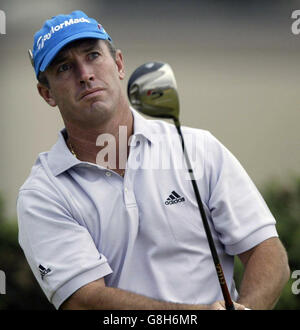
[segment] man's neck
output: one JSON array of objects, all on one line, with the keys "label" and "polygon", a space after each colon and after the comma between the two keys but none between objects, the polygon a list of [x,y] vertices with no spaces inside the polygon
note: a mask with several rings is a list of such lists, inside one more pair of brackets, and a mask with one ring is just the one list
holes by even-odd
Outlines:
[{"label": "man's neck", "polygon": [[[122,174],[124,167],[124,156],[127,160],[129,152],[128,141],[133,132],[133,116],[129,108],[124,111],[122,111],[111,118],[99,127],[94,127],[89,129],[67,123],[65,123],[68,136],[67,143],[69,148],[79,160],[98,164],[99,165],[108,167],[117,172]],[[119,155],[123,155],[123,159],[119,159]]]}]

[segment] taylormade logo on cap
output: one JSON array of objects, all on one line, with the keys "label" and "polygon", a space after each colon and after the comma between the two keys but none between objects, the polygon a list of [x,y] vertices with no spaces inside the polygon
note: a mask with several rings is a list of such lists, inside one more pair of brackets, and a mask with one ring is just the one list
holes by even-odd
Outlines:
[{"label": "taylormade logo on cap", "polygon": [[83,17],[80,18],[72,19],[67,20],[60,24],[53,27],[52,25],[50,32],[39,38],[37,42],[37,46],[39,50],[44,47],[44,42],[51,38],[52,35],[56,32],[65,27],[67,27],[73,24],[82,23],[89,23],[91,22],[87,19]]}]

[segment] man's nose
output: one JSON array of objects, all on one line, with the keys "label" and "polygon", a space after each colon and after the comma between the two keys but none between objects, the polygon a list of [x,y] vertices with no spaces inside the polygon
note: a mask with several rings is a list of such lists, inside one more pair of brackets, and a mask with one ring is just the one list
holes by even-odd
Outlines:
[{"label": "man's nose", "polygon": [[78,67],[78,72],[80,84],[84,84],[94,80],[95,78],[94,74],[91,67],[85,64],[79,64]]}]

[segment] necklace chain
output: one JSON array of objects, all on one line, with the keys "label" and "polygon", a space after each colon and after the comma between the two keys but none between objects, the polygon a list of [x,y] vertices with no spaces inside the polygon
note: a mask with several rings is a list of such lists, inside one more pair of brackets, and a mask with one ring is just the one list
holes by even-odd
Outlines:
[{"label": "necklace chain", "polygon": [[[68,142],[69,148],[71,152],[75,157],[75,158],[79,159],[78,158],[76,154],[70,141],[68,139]],[[124,177],[125,173],[125,169],[124,169],[120,172],[120,176]]]},{"label": "necklace chain", "polygon": [[77,156],[74,150],[70,141],[68,141],[69,147],[72,154],[77,158]]}]

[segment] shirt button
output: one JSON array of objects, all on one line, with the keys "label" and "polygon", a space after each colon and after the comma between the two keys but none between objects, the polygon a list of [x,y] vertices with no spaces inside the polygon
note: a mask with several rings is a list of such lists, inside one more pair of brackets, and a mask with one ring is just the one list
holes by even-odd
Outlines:
[{"label": "shirt button", "polygon": [[126,194],[128,192],[128,190],[125,186],[124,192],[125,191]]},{"label": "shirt button", "polygon": [[107,172],[109,171],[105,172],[105,174],[108,178],[109,177],[111,176],[111,172]]}]

